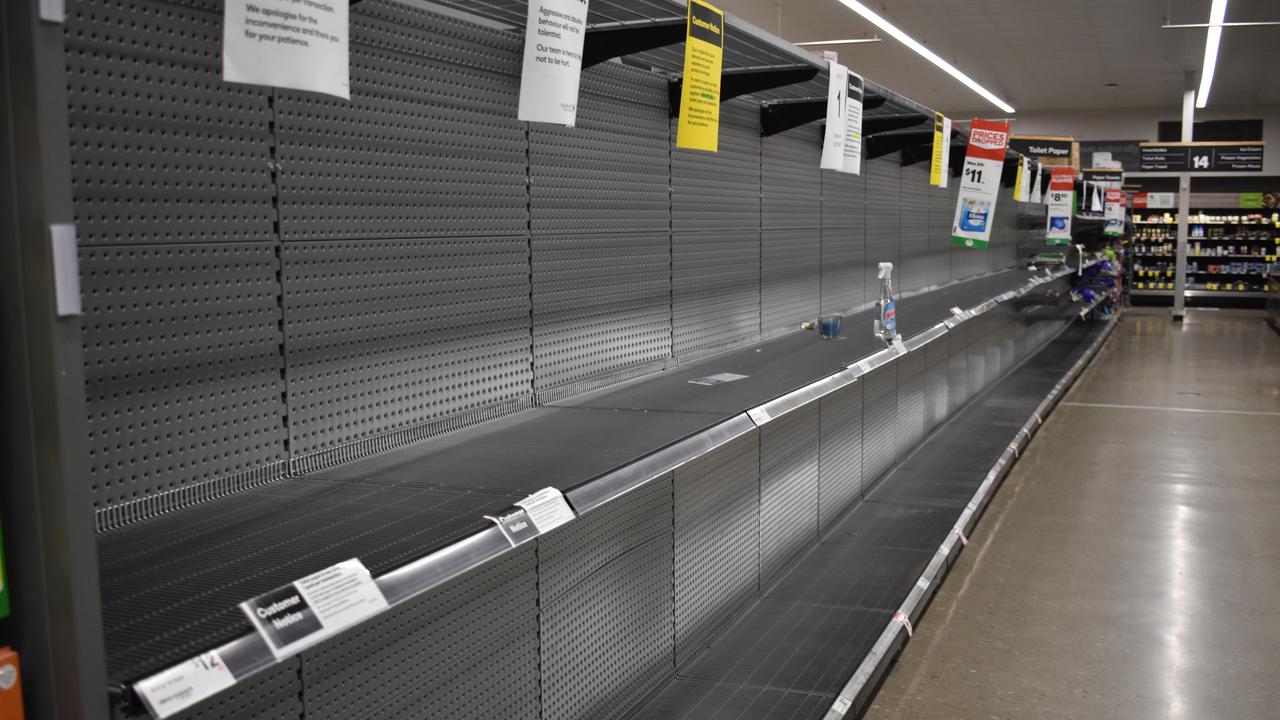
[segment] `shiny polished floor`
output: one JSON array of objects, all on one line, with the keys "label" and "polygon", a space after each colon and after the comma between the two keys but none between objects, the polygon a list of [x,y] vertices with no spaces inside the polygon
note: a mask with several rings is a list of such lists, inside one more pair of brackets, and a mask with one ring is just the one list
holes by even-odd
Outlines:
[{"label": "shiny polished floor", "polygon": [[1280,338],[1264,324],[1262,313],[1193,310],[1183,325],[1172,324],[1165,309],[1129,311],[1114,335],[1036,438],[1006,481],[865,717],[869,720],[1000,720],[1088,718],[1232,719],[1280,717]]}]

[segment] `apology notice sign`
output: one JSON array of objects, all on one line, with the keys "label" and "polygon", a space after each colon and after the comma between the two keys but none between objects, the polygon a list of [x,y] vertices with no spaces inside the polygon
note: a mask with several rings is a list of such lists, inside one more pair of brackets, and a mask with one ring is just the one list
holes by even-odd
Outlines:
[{"label": "apology notice sign", "polygon": [[587,0],[529,0],[518,112],[518,119],[522,121],[542,122],[571,126],[575,125],[588,6]]},{"label": "apology notice sign", "polygon": [[223,78],[227,81],[312,91],[350,99],[349,75],[348,25],[349,5],[347,0],[224,0]]},{"label": "apology notice sign", "polygon": [[241,608],[277,658],[282,659],[333,634],[389,607],[382,593],[360,560],[352,559],[332,566],[242,603]]}]

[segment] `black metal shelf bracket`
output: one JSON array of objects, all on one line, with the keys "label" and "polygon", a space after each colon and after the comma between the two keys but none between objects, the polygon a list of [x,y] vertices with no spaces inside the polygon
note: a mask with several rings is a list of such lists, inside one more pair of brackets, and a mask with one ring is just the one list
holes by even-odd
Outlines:
[{"label": "black metal shelf bracket", "polygon": [[[731,68],[722,71],[720,98],[721,102],[740,96],[809,81],[818,75],[819,68],[805,64]],[[669,85],[669,99],[672,117],[678,117],[683,78],[677,77],[672,79]]]},{"label": "black metal shelf bracket", "polygon": [[683,16],[659,19],[612,23],[595,25],[588,28],[584,41],[582,64],[584,69],[615,58],[682,43],[686,36],[686,20]]}]

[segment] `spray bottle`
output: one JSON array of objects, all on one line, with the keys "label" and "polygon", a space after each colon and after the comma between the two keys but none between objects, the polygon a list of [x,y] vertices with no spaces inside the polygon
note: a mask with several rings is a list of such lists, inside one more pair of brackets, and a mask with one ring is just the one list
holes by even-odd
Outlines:
[{"label": "spray bottle", "polygon": [[893,263],[883,262],[878,264],[878,277],[881,282],[881,288],[880,297],[877,303],[877,313],[874,325],[874,333],[889,345],[898,335],[896,327],[896,310],[893,295],[891,279]]}]

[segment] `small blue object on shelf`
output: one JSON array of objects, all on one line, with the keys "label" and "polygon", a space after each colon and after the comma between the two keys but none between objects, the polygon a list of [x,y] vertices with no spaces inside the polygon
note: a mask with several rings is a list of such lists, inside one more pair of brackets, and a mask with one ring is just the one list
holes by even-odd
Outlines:
[{"label": "small blue object on shelf", "polygon": [[820,336],[825,339],[830,339],[839,336],[842,322],[842,316],[838,315],[823,315],[819,317],[818,326]]}]

